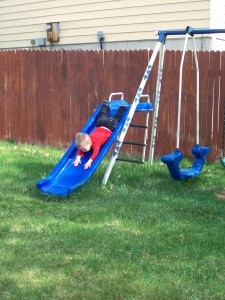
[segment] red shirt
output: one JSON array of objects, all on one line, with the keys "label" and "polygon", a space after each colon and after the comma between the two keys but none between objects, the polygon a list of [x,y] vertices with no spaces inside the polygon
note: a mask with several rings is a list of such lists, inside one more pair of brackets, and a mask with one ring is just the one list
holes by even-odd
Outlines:
[{"label": "red shirt", "polygon": [[[90,159],[94,160],[97,156],[100,150],[100,147],[108,140],[112,133],[110,130],[104,127],[97,127],[90,135],[91,140],[92,144],[91,149],[92,147],[93,152],[90,158]],[[82,157],[84,156],[84,152],[79,149],[78,148],[77,156],[81,156]]]}]

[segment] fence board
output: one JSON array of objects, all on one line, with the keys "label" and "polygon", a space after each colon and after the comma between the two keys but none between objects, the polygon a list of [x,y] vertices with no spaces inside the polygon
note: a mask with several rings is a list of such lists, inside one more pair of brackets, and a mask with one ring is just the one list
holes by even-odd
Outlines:
[{"label": "fence board", "polygon": [[83,116],[82,105],[82,101],[88,101],[85,98],[83,85],[85,88],[85,78],[83,73],[84,73],[82,66],[83,62],[82,61],[84,53],[81,51],[77,51],[76,54],[76,64],[75,69],[76,67],[75,79],[76,95],[75,100],[75,104],[73,113],[73,117],[76,118],[77,118],[77,128],[75,128],[75,132],[77,132],[81,130],[83,126]]},{"label": "fence board", "polygon": [[220,83],[220,106],[219,110],[220,114],[220,120],[218,134],[218,143],[219,145],[217,154],[219,155],[222,153],[223,157],[225,154],[225,150],[224,146],[225,140],[225,83],[224,85],[225,79],[225,52],[222,52],[221,55],[221,64]]},{"label": "fence board", "polygon": [[[183,72],[182,89],[181,102],[181,106],[180,127],[180,139],[179,137],[180,143],[180,147],[179,147],[182,152],[186,156],[185,154],[186,150],[189,151],[188,141],[189,137],[189,130],[186,125],[189,120],[185,120],[190,118],[190,112],[191,108],[192,100],[190,96],[190,79],[191,73],[190,58],[188,54],[190,54],[189,50],[184,59]],[[188,109],[187,113],[185,110],[187,109],[186,104],[187,101],[189,101]],[[187,132],[184,131],[187,129]]]},{"label": "fence board", "polygon": [[200,82],[199,83],[199,93],[200,91],[199,99],[200,115],[199,133],[201,137],[201,143],[206,146],[205,136],[203,136],[203,129],[205,126],[204,121],[203,123],[202,116],[204,120],[205,118],[205,104],[206,100],[205,99],[207,94],[208,80],[208,62],[206,62],[205,57],[207,55],[207,60],[208,58],[207,52],[199,51],[198,53],[199,73]]},{"label": "fence board", "polygon": [[216,59],[215,52],[210,52],[209,79],[209,93],[208,97],[207,114],[207,128],[206,137],[207,135],[206,143],[209,145],[211,145],[211,151],[210,155],[213,156],[215,155],[214,150],[215,150],[214,146],[216,146],[212,143],[213,131],[214,130],[213,126],[214,106],[215,96],[214,92],[215,80],[215,74],[216,70],[215,68],[217,64],[216,63]]},{"label": "fence board", "polygon": [[[59,137],[59,133],[54,142],[54,137],[57,131],[58,131],[59,119],[58,120],[59,115],[58,111],[59,99],[58,100],[59,95],[58,88],[60,83],[59,76],[58,62],[60,61],[59,52],[55,51],[51,53],[49,50],[46,54],[46,58],[48,63],[47,66],[45,63],[45,71],[44,69],[45,75],[45,87],[48,87],[45,93],[45,106],[46,104],[50,108],[47,115],[45,120],[42,121],[46,122],[43,124],[48,132],[48,139],[50,139],[52,144],[54,145],[55,143],[60,145]],[[59,125],[62,126],[62,124]]]},{"label": "fence board", "polygon": [[70,113],[69,120],[69,141],[66,141],[70,144],[74,139],[75,134],[76,130],[79,126],[78,121],[77,123],[77,118],[75,118],[74,113],[73,113],[75,109],[76,105],[75,101],[76,95],[76,86],[75,82],[76,78],[76,51],[74,50],[70,50],[69,53],[69,58],[70,78],[70,84],[69,103],[69,115]]},{"label": "fence board", "polygon": [[99,85],[96,79],[97,78],[99,78],[99,67],[98,63],[99,59],[99,56],[97,51],[90,51],[89,60],[89,67],[88,86],[88,100],[89,98],[88,107],[88,114],[91,115],[96,107],[98,106],[99,102],[101,102],[101,99],[99,99],[99,94],[98,87]]},{"label": "fence board", "polygon": [[4,76],[4,83],[3,81],[4,86],[5,102],[6,108],[5,106],[7,117],[6,115],[7,125],[7,131],[8,135],[7,138],[11,139],[11,134],[10,117],[10,110],[11,112],[10,103],[9,92],[11,87],[9,85],[9,80],[8,76],[9,72],[8,67],[9,69],[9,62],[8,60],[9,56],[8,51],[4,51],[4,70],[3,68]]},{"label": "fence board", "polygon": [[[175,73],[176,67],[180,65],[181,52],[177,53],[178,54],[177,56],[175,51],[170,52],[172,53],[167,52],[169,56],[170,54],[169,65],[168,79],[164,86],[168,88],[167,94],[166,92],[165,94],[166,98],[168,101],[168,111],[164,110],[167,115],[168,125],[167,123],[168,129],[168,142],[166,139],[166,145],[168,149],[172,149],[174,151],[176,147],[176,143],[177,121],[177,114],[178,108],[177,104],[178,96],[178,89],[179,71],[178,74]],[[167,81],[168,83],[168,87],[167,85]],[[163,152],[166,153],[168,152]]]},{"label": "fence board", "polygon": [[208,139],[207,141],[208,123],[208,118],[207,120],[208,114],[208,100],[210,91],[209,86],[209,71],[210,59],[209,52],[207,51],[205,52],[201,52],[202,61],[200,60],[201,64],[200,64],[199,68],[203,70],[202,73],[202,77],[200,72],[200,112],[201,120],[199,128],[200,134],[200,144],[206,146],[210,146],[209,141]]},{"label": "fence board", "polygon": [[7,139],[8,137],[8,103],[6,97],[6,81],[5,83],[6,72],[5,65],[6,67],[5,56],[6,56],[5,51],[1,51],[0,54],[0,63],[2,72],[0,72],[0,82],[2,83],[0,86],[0,138],[3,139]]},{"label": "fence board", "polygon": [[[155,146],[155,151],[157,154],[157,149],[159,149],[161,145],[162,149],[162,154],[166,154],[169,150],[172,142],[170,137],[169,134],[169,114],[168,114],[170,107],[170,99],[169,95],[170,85],[171,60],[171,57],[169,57],[169,53],[167,50],[165,54],[164,70],[162,80],[164,84],[162,87],[163,94],[162,92],[161,94],[159,108],[159,116],[157,130],[158,128],[158,134]],[[164,133],[161,132],[164,127]]]},{"label": "fence board", "polygon": [[29,66],[29,70],[27,78],[28,78],[28,83],[31,89],[27,89],[27,95],[28,115],[28,120],[29,128],[27,142],[34,143],[37,141],[37,124],[36,103],[36,92],[37,86],[36,81],[37,83],[36,76],[36,52],[34,51],[35,52],[28,51],[27,54],[28,55],[27,60]]},{"label": "fence board", "polygon": [[19,51],[19,60],[21,63],[19,70],[19,75],[20,81],[19,86],[20,84],[20,92],[21,90],[20,97],[20,106],[21,110],[20,119],[21,131],[20,129],[21,137],[21,141],[25,143],[29,141],[26,139],[28,126],[26,126],[28,117],[28,113],[26,103],[27,99],[27,95],[26,90],[27,92],[26,83],[28,79],[27,77],[28,75],[28,71],[26,57],[26,52],[28,51]]},{"label": "fence board", "polygon": [[[10,117],[10,124],[11,138],[17,140],[15,141],[19,141],[21,140],[22,130],[22,115],[23,113],[21,109],[21,101],[20,80],[20,70],[22,63],[19,58],[21,52],[20,51],[16,52],[12,51],[9,51],[9,55],[8,74],[7,73],[8,78],[8,80],[7,78],[9,88],[8,93],[9,105],[10,109],[9,113]],[[15,78],[10,74],[14,74]]]},{"label": "fence board", "polygon": [[170,88],[170,93],[171,113],[171,117],[172,127],[170,131],[170,136],[172,136],[171,143],[172,141],[171,148],[171,149],[175,150],[176,144],[177,123],[178,117],[178,107],[179,87],[179,72],[182,52],[180,51],[174,51],[170,53],[175,55],[174,56],[174,60],[172,56],[171,65],[171,73],[170,78],[171,76],[171,82],[172,86]]},{"label": "fence board", "polygon": [[220,72],[217,71],[220,70],[220,52],[216,52],[214,53],[215,57],[214,70],[213,86],[212,105],[212,111],[211,109],[212,117],[211,137],[211,143],[212,147],[211,152],[212,157],[214,157],[218,158],[217,153],[219,146],[217,140],[217,136],[220,134],[219,129],[219,123],[221,120],[221,116],[219,112],[220,101],[219,96]]}]

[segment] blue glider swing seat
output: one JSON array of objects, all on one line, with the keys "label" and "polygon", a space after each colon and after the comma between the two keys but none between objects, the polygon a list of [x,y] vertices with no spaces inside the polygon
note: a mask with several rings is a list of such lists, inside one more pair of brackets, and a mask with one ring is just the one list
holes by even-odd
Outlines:
[{"label": "blue glider swing seat", "polygon": [[190,28],[187,27],[186,35],[182,57],[181,62],[180,68],[179,85],[178,114],[177,137],[177,141],[176,150],[169,154],[165,155],[161,157],[161,161],[167,165],[170,174],[173,179],[178,181],[186,179],[197,176],[201,173],[204,164],[206,159],[206,155],[210,152],[210,148],[203,146],[199,146],[199,72],[197,56],[196,48],[195,43],[194,36],[195,35],[191,34],[193,39],[194,51],[196,67],[196,83],[197,87],[196,92],[196,141],[196,145],[192,149],[192,153],[195,157],[192,167],[185,169],[180,169],[179,165],[184,155],[180,152],[179,147],[180,120],[181,104],[182,77],[182,70],[183,64],[187,43]]},{"label": "blue glider swing seat", "polygon": [[208,147],[200,146],[197,144],[196,146],[192,148],[192,153],[195,157],[193,164],[191,168],[184,169],[180,169],[179,166],[180,162],[184,156],[177,148],[176,151],[175,151],[169,154],[165,155],[161,157],[162,162],[166,164],[168,168],[170,174],[173,179],[178,181],[190,178],[196,176],[198,176],[201,172],[201,171],[206,159],[206,155],[210,152],[210,148]]}]

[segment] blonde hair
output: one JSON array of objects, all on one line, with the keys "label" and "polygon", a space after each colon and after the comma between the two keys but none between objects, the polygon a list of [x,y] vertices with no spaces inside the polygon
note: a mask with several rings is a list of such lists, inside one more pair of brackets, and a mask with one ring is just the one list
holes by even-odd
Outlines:
[{"label": "blonde hair", "polygon": [[83,133],[79,132],[80,133],[77,133],[75,137],[76,141],[76,145],[78,149],[83,147],[85,145],[89,143],[90,141],[90,137],[87,133]]}]

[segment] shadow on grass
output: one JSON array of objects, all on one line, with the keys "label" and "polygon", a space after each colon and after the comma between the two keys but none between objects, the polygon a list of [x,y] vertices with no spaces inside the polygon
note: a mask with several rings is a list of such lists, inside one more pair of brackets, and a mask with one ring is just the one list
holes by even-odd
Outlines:
[{"label": "shadow on grass", "polygon": [[[39,200],[46,202],[62,202],[67,201],[73,194],[73,199],[80,198],[80,194],[85,194],[87,188],[87,184],[92,186],[93,190],[93,185],[101,187],[101,183],[99,180],[99,170],[97,170],[88,183],[80,187],[73,193],[68,196],[61,197],[59,196],[45,194],[39,191],[36,186],[37,182],[49,175],[50,172],[52,171],[56,164],[51,164],[47,162],[40,162],[33,160],[28,161],[26,160],[15,164],[16,169],[20,171],[16,172],[18,173],[6,172],[4,177],[8,177],[10,182],[14,182],[13,187],[14,185],[13,193],[21,194],[21,196],[29,197],[34,200]],[[7,183],[6,186],[10,186]],[[3,192],[7,192],[6,190]],[[76,198],[76,194],[78,195]]]},{"label": "shadow on grass", "polygon": [[[5,196],[10,193],[12,197],[16,193],[34,200],[38,200],[52,202],[62,202],[70,200],[75,201],[82,198],[87,199],[87,195],[94,197],[101,197],[101,193],[105,190],[116,196],[121,195],[126,197],[129,193],[144,194],[148,193],[156,196],[158,193],[162,197],[170,197],[170,195],[178,195],[182,198],[188,194],[191,197],[190,191],[199,193],[201,198],[207,193],[213,194],[219,190],[218,184],[211,185],[212,178],[212,174],[218,177],[218,182],[222,182],[221,175],[221,171],[217,169],[210,172],[211,166],[205,166],[201,175],[197,177],[181,181],[174,181],[170,176],[166,166],[157,161],[151,165],[147,164],[141,165],[118,162],[114,167],[105,189],[102,188],[102,180],[109,161],[105,159],[87,183],[77,189],[67,197],[60,197],[44,194],[39,191],[36,186],[37,182],[49,174],[55,166],[57,162],[49,163],[48,158],[43,162],[43,158],[37,159],[29,158],[23,158],[14,164],[19,172],[9,172],[4,174],[6,183],[3,186]],[[158,201],[158,196],[155,200]],[[191,163],[189,161],[185,163]]]},{"label": "shadow on grass", "polygon": [[19,195],[23,197],[26,196],[37,200],[41,200],[46,201],[48,197],[39,192],[36,186],[36,183],[43,178],[47,176],[54,167],[54,164],[46,162],[39,162],[32,159],[31,161],[24,160],[20,161],[13,164],[13,168],[17,171],[12,171],[10,168],[4,172],[4,183],[2,187],[2,193],[6,196],[4,197],[14,196],[18,197]]}]

